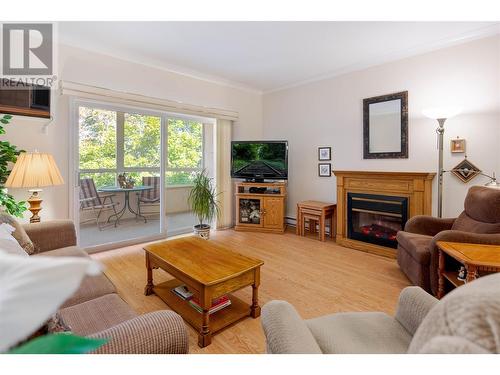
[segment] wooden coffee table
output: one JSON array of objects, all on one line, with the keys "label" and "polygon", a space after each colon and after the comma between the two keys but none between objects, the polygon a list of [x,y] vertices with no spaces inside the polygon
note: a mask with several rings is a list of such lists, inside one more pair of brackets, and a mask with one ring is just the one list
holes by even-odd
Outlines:
[{"label": "wooden coffee table", "polygon": [[[146,295],[155,294],[199,332],[198,344],[201,348],[210,344],[212,335],[233,323],[248,316],[255,318],[260,317],[260,307],[258,303],[258,288],[260,284],[260,271],[263,261],[241,255],[222,245],[216,243],[211,240],[204,240],[198,237],[193,236],[159,242],[145,246],[147,276]],[[211,315],[208,312],[213,299],[241,289],[247,286],[252,286],[252,305],[247,304],[233,295],[228,295],[231,301],[231,305]],[[204,313],[199,313],[186,302],[173,293],[172,289],[183,284],[198,297]],[[153,268],[160,268],[176,278],[157,285],[153,284]]]}]

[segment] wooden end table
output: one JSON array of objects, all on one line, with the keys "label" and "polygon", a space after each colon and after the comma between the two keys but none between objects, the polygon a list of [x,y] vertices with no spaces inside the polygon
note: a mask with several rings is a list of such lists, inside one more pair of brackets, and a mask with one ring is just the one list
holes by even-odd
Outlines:
[{"label": "wooden end table", "polygon": [[[465,243],[438,241],[437,244],[439,250],[438,285],[438,291],[437,296],[440,300],[446,293],[446,290],[453,289],[478,278],[482,274],[487,274],[500,272],[500,246],[496,245],[489,245]],[[457,278],[458,274],[457,263],[464,266],[467,273],[465,282]],[[454,268],[450,267],[450,263],[449,258],[454,259]]]},{"label": "wooden end table", "polygon": [[[146,257],[147,283],[145,290],[145,295],[155,294],[199,332],[198,345],[204,347],[210,344],[212,335],[233,323],[248,316],[255,318],[259,317],[261,309],[258,303],[258,288],[260,284],[260,271],[263,261],[241,255],[211,240],[204,240],[198,237],[192,236],[150,244],[144,247]],[[203,312],[199,313],[185,301],[173,293],[171,289],[184,284],[198,299]],[[231,305],[210,315],[209,310],[214,299],[227,294],[231,301]],[[176,278],[157,285],[153,284],[153,268],[160,268]],[[252,286],[252,305],[247,304],[230,293],[248,286]]]},{"label": "wooden end table", "polygon": [[316,231],[316,221],[319,225],[319,238],[321,241],[325,241],[326,233],[326,221],[330,220],[330,237],[335,239],[336,215],[336,204],[311,200],[310,200],[297,203],[296,234],[301,236],[305,236],[305,220],[309,220],[309,232],[313,235]]}]

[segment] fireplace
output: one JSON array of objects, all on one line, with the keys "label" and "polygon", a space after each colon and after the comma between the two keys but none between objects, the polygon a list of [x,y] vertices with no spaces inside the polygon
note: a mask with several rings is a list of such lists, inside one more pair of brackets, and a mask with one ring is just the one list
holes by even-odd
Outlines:
[{"label": "fireplace", "polygon": [[407,220],[416,215],[430,215],[432,206],[432,181],[435,175],[434,173],[419,172],[386,172],[364,171],[333,171],[336,177],[337,193],[337,227],[336,240],[338,244],[355,249],[393,258],[396,258],[394,231],[401,229]]},{"label": "fireplace", "polygon": [[398,231],[403,229],[408,217],[408,197],[370,194],[349,192],[347,195],[347,237],[354,240],[366,242],[386,247],[397,248],[396,235]]}]

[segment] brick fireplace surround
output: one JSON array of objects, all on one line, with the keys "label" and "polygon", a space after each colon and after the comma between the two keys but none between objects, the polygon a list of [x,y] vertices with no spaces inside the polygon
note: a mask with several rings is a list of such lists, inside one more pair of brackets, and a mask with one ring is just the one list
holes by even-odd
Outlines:
[{"label": "brick fireplace surround", "polygon": [[[375,224],[362,226],[357,233],[348,222],[349,212],[354,211],[368,217],[384,217],[384,213],[377,210],[384,205],[378,202],[389,202],[388,208],[385,214],[388,218],[393,217],[402,217],[401,224],[404,228],[405,220],[417,215],[431,215],[432,207],[432,183],[435,173],[419,172],[378,172],[356,171],[334,171],[337,181],[337,229],[336,242],[340,245],[376,254],[396,258],[396,252],[388,239],[392,239],[392,232],[397,230],[397,226],[388,228]],[[402,201],[406,202],[405,212],[398,214],[390,207],[395,207]],[[364,201],[372,204],[373,209],[367,209],[353,203],[353,195],[360,203]],[[362,232],[370,232],[370,236],[363,239]],[[380,241],[376,240],[375,235],[385,237]]]}]

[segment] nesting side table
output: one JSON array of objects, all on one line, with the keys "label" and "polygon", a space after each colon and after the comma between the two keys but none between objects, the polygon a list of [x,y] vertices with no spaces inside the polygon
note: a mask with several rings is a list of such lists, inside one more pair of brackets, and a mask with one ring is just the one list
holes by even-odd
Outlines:
[{"label": "nesting side table", "polygon": [[330,236],[333,240],[335,238],[336,218],[336,204],[311,200],[300,202],[297,205],[297,210],[296,235],[305,236],[306,226],[307,221],[309,224],[309,232],[314,234],[316,231],[317,222],[319,227],[318,236],[321,241],[325,241],[326,237],[326,222],[329,221],[330,232]]}]

